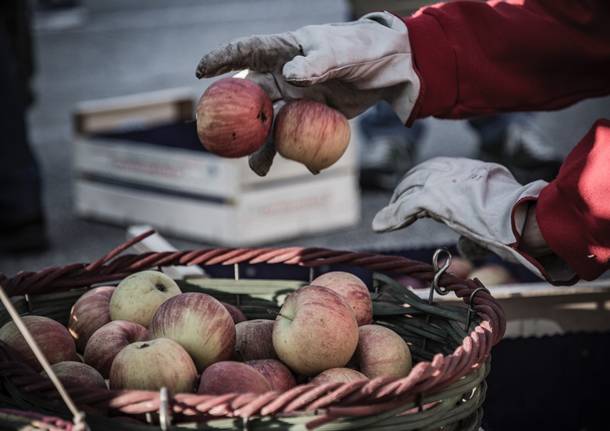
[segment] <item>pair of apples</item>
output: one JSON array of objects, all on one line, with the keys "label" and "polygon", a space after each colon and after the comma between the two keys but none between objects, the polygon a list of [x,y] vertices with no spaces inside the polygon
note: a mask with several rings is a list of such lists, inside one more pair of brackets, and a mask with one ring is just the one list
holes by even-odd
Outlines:
[{"label": "pair of apples", "polygon": [[346,150],[350,137],[350,129],[347,120],[341,113],[319,102],[303,99],[289,102],[279,110],[273,129],[274,112],[271,100],[261,87],[246,79],[226,78],[213,83],[204,93],[198,102],[196,112],[198,137],[208,151],[223,157],[235,158],[252,154],[264,144],[272,132],[275,149],[284,157],[304,164],[314,175],[335,163]]}]

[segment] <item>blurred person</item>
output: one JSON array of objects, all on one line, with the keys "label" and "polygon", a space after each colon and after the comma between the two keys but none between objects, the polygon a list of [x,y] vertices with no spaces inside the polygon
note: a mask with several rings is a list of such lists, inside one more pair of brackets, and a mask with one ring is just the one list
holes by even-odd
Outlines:
[{"label": "blurred person", "polygon": [[[506,113],[472,118],[467,122],[476,135],[479,145],[477,158],[487,161],[499,162],[507,166],[519,182],[526,183],[537,179],[552,180],[558,172],[562,159],[529,113]],[[358,121],[358,126],[364,139],[359,147],[359,159],[360,185],[365,188],[393,189],[399,182],[404,173],[414,165],[419,145],[426,128],[420,123],[415,123],[407,129],[390,107],[382,102],[365,112]],[[348,0],[350,20],[354,20],[366,14],[380,10],[391,10],[394,14],[402,16],[410,15],[422,7],[437,2],[426,0]]]},{"label": "blurred person", "polygon": [[[557,174],[561,165],[562,158],[552,145],[549,139],[536,123],[532,113],[508,113],[504,114],[479,117],[467,120],[468,124],[475,134],[479,144],[477,158],[486,161],[501,163],[506,166],[520,183],[527,183],[537,179],[552,180]],[[426,129],[421,123],[415,123],[407,129],[386,103],[379,103],[362,115],[358,124],[364,139],[359,148],[360,158],[360,185],[365,188],[393,189],[399,182],[404,173],[414,165],[418,148]]]},{"label": "blurred person", "polygon": [[[288,33],[245,37],[226,44],[205,55],[197,66],[197,77],[210,77],[234,70],[249,69],[245,77],[261,85],[277,105],[286,100],[308,98],[325,103],[352,118],[381,101],[387,102],[401,121],[410,127],[415,120],[431,116],[442,118],[469,118],[507,112],[560,109],[583,99],[610,94],[610,3],[603,1],[534,0],[479,2],[458,0],[421,9],[411,17],[401,18],[386,12],[371,13],[354,22],[307,26]],[[408,226],[420,218],[429,217],[444,223],[462,235],[462,249],[487,248],[504,258],[521,263],[537,275],[555,284],[572,284],[580,278],[593,280],[609,268],[610,250],[610,119],[599,119],[569,154],[554,181],[537,180],[523,185],[502,165],[461,158],[438,158],[427,161],[410,170],[395,191],[390,204],[379,212],[372,223],[375,231],[390,231]],[[272,142],[259,151],[273,152]],[[273,157],[263,159],[270,165]]]},{"label": "blurred person", "polygon": [[4,0],[0,5],[0,95],[0,138],[3,142],[0,146],[0,253],[42,250],[47,246],[45,219],[42,206],[40,173],[37,161],[29,144],[26,123],[26,111],[33,99],[30,82],[33,72],[33,63],[30,14],[28,2],[20,0]]}]

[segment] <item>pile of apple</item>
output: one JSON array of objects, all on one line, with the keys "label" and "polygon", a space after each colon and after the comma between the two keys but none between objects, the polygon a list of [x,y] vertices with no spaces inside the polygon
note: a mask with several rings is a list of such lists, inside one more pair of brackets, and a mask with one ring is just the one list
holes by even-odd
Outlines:
[{"label": "pile of apple", "polygon": [[[50,318],[39,316],[24,316],[24,321],[58,376],[64,383],[115,389],[157,390],[166,386],[172,393],[191,392],[216,395],[231,393],[285,391],[302,382],[318,384],[330,382],[346,382],[383,376],[399,378],[407,375],[412,367],[409,346],[398,334],[383,326],[372,324],[372,301],[366,285],[361,279],[348,272],[328,272],[288,295],[275,320],[248,320],[239,308],[223,303],[204,293],[182,293],[176,282],[161,272],[143,271],[127,277],[116,286],[97,287],[82,295],[71,309],[68,329]],[[0,328],[0,339],[22,357],[24,362],[40,372],[41,368],[13,321]]]}]

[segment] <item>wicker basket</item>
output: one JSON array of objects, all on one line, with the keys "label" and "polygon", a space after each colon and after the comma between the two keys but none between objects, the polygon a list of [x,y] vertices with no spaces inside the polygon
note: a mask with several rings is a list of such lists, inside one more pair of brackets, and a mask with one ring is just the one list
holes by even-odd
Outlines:
[{"label": "wicker basket", "polygon": [[[409,343],[415,364],[409,376],[396,380],[385,378],[348,383],[330,383],[318,386],[303,384],[283,393],[211,395],[176,394],[166,399],[164,391],[108,391],[100,389],[66,386],[67,391],[78,407],[86,413],[86,421],[91,429],[135,430],[164,429],[248,429],[301,430],[314,428],[328,430],[466,429],[477,430],[481,421],[491,347],[501,339],[505,328],[503,310],[477,280],[461,280],[430,265],[399,257],[311,248],[210,249],[160,253],[122,254],[127,248],[151,233],[146,233],[122,245],[95,262],[21,273],[11,279],[0,274],[0,283],[20,314],[46,315],[65,324],[72,305],[85,290],[99,283],[115,282],[134,272],[173,265],[229,265],[258,264],[298,265],[311,268],[334,265],[364,268],[373,272],[374,286],[373,296],[375,321],[394,330]],[[4,346],[0,344],[0,429],[21,429],[26,425],[38,424],[45,429],[73,429],[69,413],[52,383],[21,362]],[[197,279],[179,282],[183,291],[200,291],[240,306],[248,318],[273,318],[284,295],[307,281],[224,279]],[[424,300],[394,280],[390,275],[408,275],[435,285],[440,294],[451,292],[464,300],[466,306],[451,306]],[[0,319],[3,323],[11,319],[3,308]]]}]

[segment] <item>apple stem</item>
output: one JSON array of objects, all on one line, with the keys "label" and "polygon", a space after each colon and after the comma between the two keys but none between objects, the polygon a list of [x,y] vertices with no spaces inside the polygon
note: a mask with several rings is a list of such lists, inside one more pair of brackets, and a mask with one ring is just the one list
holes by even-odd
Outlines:
[{"label": "apple stem", "polygon": [[292,321],[293,319],[290,318],[280,313],[278,313],[278,317],[279,316],[288,320]]}]

